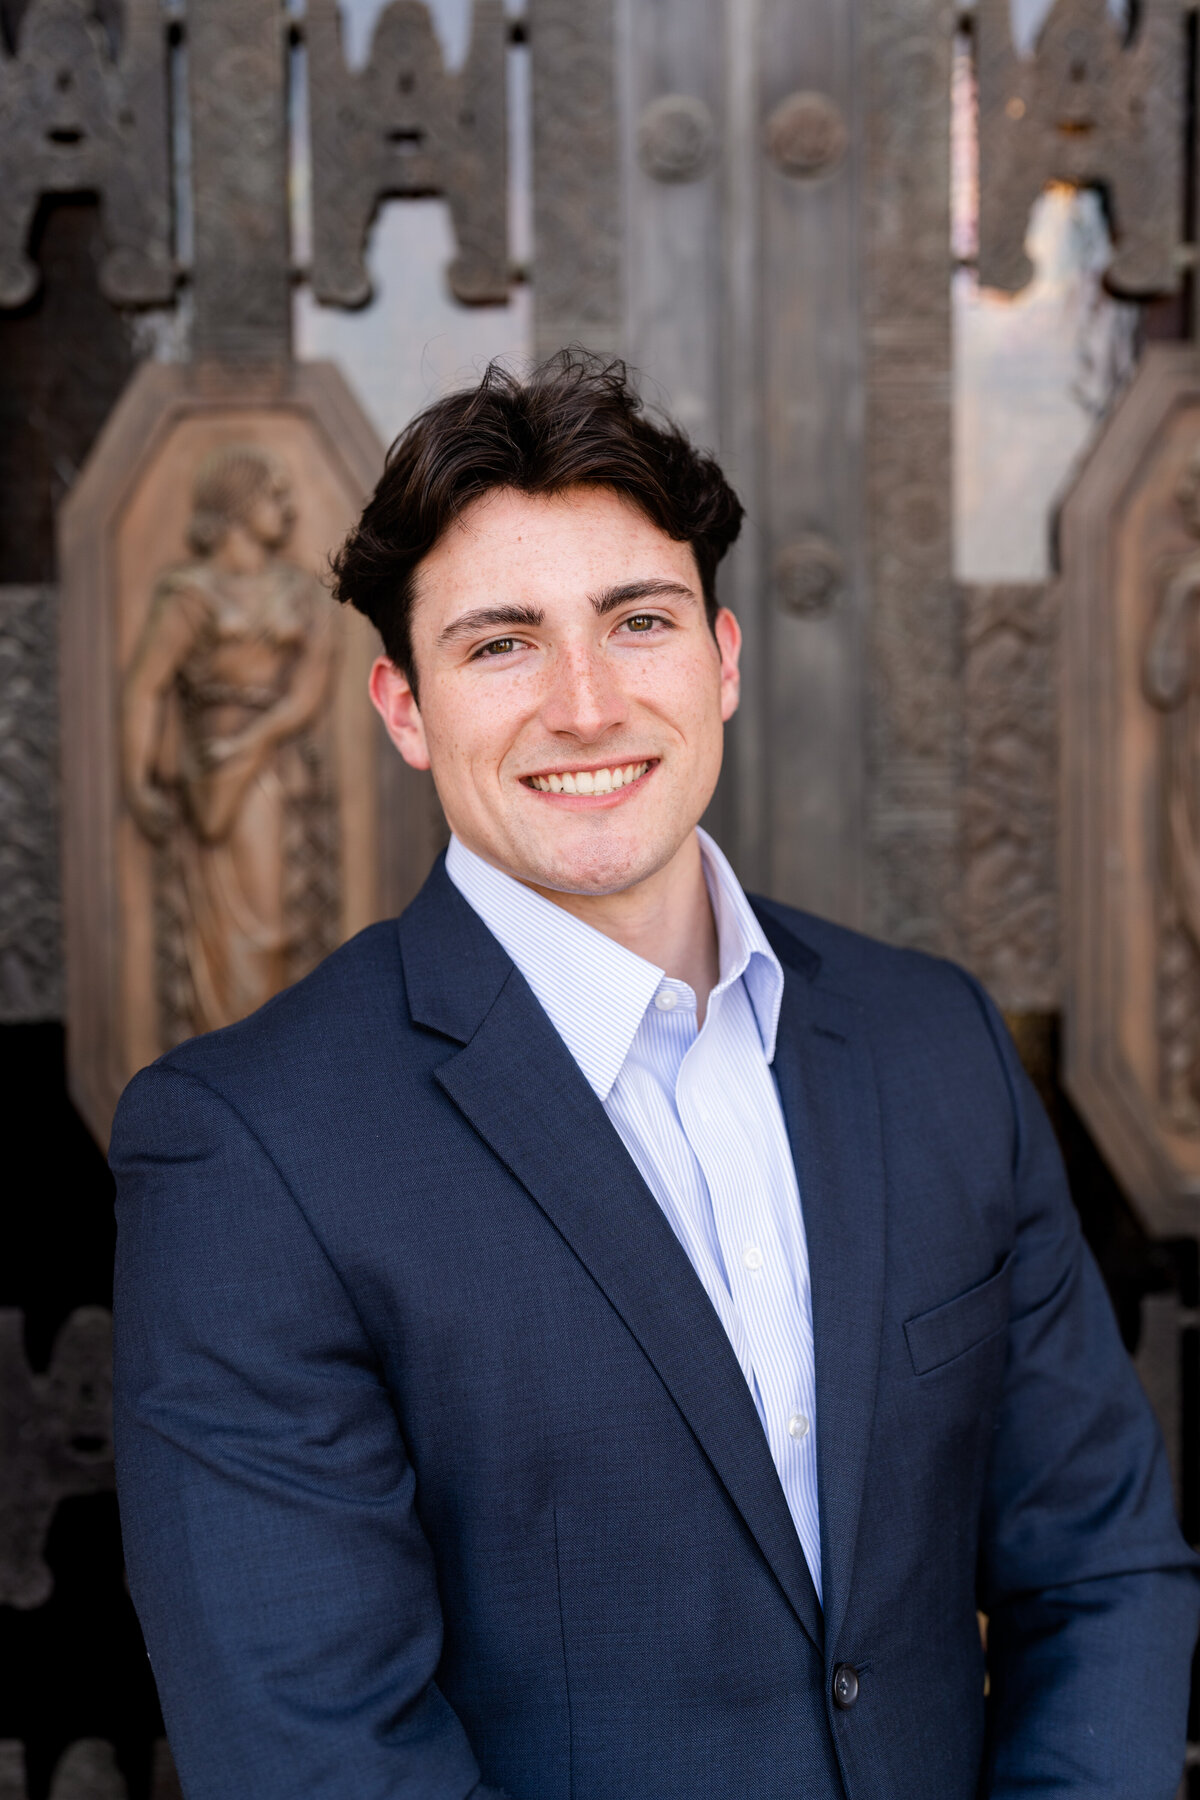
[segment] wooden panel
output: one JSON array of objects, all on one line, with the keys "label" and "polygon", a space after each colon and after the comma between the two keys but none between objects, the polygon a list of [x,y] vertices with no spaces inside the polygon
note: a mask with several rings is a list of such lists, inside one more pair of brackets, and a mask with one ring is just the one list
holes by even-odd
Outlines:
[{"label": "wooden panel", "polygon": [[[762,0],[758,139],[762,163],[762,267],[760,291],[763,527],[760,585],[768,739],[760,768],[768,805],[767,883],[771,893],[852,924],[862,913],[863,706],[862,623],[865,600],[862,542],[858,184],[861,138],[855,120],[856,9],[836,2],[798,8],[786,0]],[[822,555],[842,571],[823,587],[819,579]]]},{"label": "wooden panel", "polygon": [[961,771],[961,624],[952,573],[952,518],[949,155],[950,70],[954,13],[936,0],[860,0],[864,34],[861,94],[866,151],[863,179],[865,387],[866,429],[865,510],[870,580],[867,872],[866,921],[870,929],[895,941],[949,954],[958,948],[957,904],[961,868],[958,806]]},{"label": "wooden panel", "polygon": [[[782,0],[624,0],[619,10],[625,275],[625,352],[639,370],[647,397],[666,405],[698,442],[715,447],[749,512],[742,538],[721,578],[721,594],[737,611],[745,637],[743,706],[730,731],[727,765],[709,821],[749,881],[783,898],[853,921],[861,911],[862,715],[861,384],[855,196],[857,150],[852,131],[855,12],[832,3],[798,9]],[[692,160],[672,161],[672,147],[691,142]]]},{"label": "wooden panel", "polygon": [[720,72],[714,49],[721,41],[723,0],[674,0],[656,7],[623,0],[618,10],[619,75],[625,274],[623,351],[636,369],[646,371],[646,400],[666,406],[681,425],[700,442],[712,446],[718,438],[720,385],[721,183],[719,148],[725,137]]},{"label": "wooden panel", "polygon": [[[617,13],[624,221],[624,350],[642,372],[643,386],[718,454],[748,508],[747,524],[720,582],[744,629],[743,698],[710,820],[747,882],[800,905],[928,948],[953,948],[957,918],[960,622],[950,570],[949,15],[929,1],[791,4],[788,0],[621,0]],[[708,127],[712,151],[687,170],[672,168],[669,137],[657,160],[646,135],[673,104],[678,146]]]}]

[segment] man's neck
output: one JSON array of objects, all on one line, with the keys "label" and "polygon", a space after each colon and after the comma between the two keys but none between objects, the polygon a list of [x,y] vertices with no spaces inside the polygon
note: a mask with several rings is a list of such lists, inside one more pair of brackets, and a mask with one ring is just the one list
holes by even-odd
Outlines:
[{"label": "man's neck", "polygon": [[698,1023],[702,1023],[709,995],[719,979],[719,952],[717,931],[704,873],[699,840],[694,830],[666,866],[629,889],[606,895],[578,895],[529,884],[545,898],[639,956],[663,969],[668,976],[685,982],[696,992]]}]

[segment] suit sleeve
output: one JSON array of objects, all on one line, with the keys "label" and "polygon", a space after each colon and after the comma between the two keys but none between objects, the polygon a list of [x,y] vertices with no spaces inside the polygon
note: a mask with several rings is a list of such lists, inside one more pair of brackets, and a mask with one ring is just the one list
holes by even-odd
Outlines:
[{"label": "suit sleeve", "polygon": [[115,1396],[119,1497],[131,1590],[143,1629],[187,1800],[417,1800],[489,1800],[462,1726],[433,1681],[443,1634],[432,1557],[414,1511],[414,1477],[386,1388],[355,1306],[270,1158],[237,1113],[201,1081],[160,1064],[136,1078],[119,1108],[110,1153],[118,1191]]},{"label": "suit sleeve", "polygon": [[1051,1128],[994,1006],[978,991],[1011,1094],[1015,1120],[1013,1164],[1016,1226],[1008,1368],[990,1463],[982,1535],[979,1605],[989,1618],[989,1747],[984,1793],[996,1800],[1055,1795],[1055,1800],[1174,1800],[1183,1767],[1190,1668],[1200,1602],[1197,1566],[1176,1524],[1168,1465],[1155,1419],[1121,1341],[1102,1279],[1081,1233]]}]

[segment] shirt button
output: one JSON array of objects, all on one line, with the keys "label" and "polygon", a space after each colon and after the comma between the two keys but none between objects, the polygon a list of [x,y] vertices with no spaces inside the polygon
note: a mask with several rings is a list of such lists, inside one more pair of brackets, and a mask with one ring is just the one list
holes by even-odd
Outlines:
[{"label": "shirt button", "polygon": [[794,1440],[799,1441],[805,1437],[809,1430],[809,1420],[804,1414],[796,1411],[788,1419],[787,1428],[790,1435]]},{"label": "shirt button", "polygon": [[746,1247],[743,1254],[743,1264],[748,1271],[756,1272],[762,1269],[764,1262],[764,1255],[758,1246],[751,1245]]},{"label": "shirt button", "polygon": [[677,1006],[677,996],[671,989],[661,988],[655,996],[654,1003],[660,1011],[671,1011]]}]

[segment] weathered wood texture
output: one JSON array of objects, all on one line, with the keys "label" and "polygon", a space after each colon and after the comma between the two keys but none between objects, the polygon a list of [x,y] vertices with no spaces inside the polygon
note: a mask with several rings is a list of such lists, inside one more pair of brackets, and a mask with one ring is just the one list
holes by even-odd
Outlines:
[{"label": "weathered wood texture", "polygon": [[867,902],[863,913],[869,928],[895,941],[944,952],[958,949],[956,905],[960,874],[958,793],[961,776],[961,627],[952,570],[951,332],[950,327],[949,132],[952,13],[936,0],[865,0],[861,127],[866,137],[863,192],[866,451],[865,502],[870,591],[868,747]]},{"label": "weathered wood texture", "polygon": [[[195,383],[181,366],[145,365],[116,410],[62,513],[64,853],[68,1012],[73,1096],[96,1136],[103,1143],[118,1094],[131,1073],[164,1048],[163,878],[154,849],[133,820],[121,771],[119,732],[123,686],[159,575],[183,561],[193,482],[206,454],[221,446],[248,444],[273,453],[289,472],[296,505],[293,561],[319,577],[378,474],[383,451],[333,367],[313,363],[256,384],[247,377]],[[380,878],[381,847],[395,823],[380,807],[378,780],[382,733],[362,699],[366,670],[375,648],[374,634],[355,614],[336,619],[340,659],[324,725],[332,757],[339,912],[334,937],[347,936],[389,908]]]},{"label": "weathered wood texture", "polygon": [[1062,739],[1062,887],[1067,1087],[1147,1229],[1157,1235],[1196,1232],[1200,1182],[1200,866],[1196,853],[1200,775],[1200,674],[1196,660],[1196,622],[1200,612],[1200,366],[1192,346],[1152,346],[1067,500],[1061,518]]},{"label": "weathered wood texture", "polygon": [[1055,1012],[1062,997],[1058,877],[1058,718],[1059,660],[1057,594],[1040,583],[966,587],[963,591],[965,650],[963,689],[965,765],[962,807],[964,862],[961,897],[961,939],[963,956],[1003,1009],[1014,1014]]},{"label": "weathered wood texture", "polygon": [[536,266],[534,286],[535,352],[541,358],[570,343],[581,343],[599,352],[615,351],[621,343],[621,220],[613,0],[530,0],[528,14],[532,61],[533,189]]},{"label": "weathered wood texture", "polygon": [[194,311],[192,349],[196,361],[252,364],[284,361],[290,352],[291,296],[287,202],[287,133],[285,99],[286,17],[277,0],[207,0],[188,9],[189,108],[192,149],[194,232]]}]

